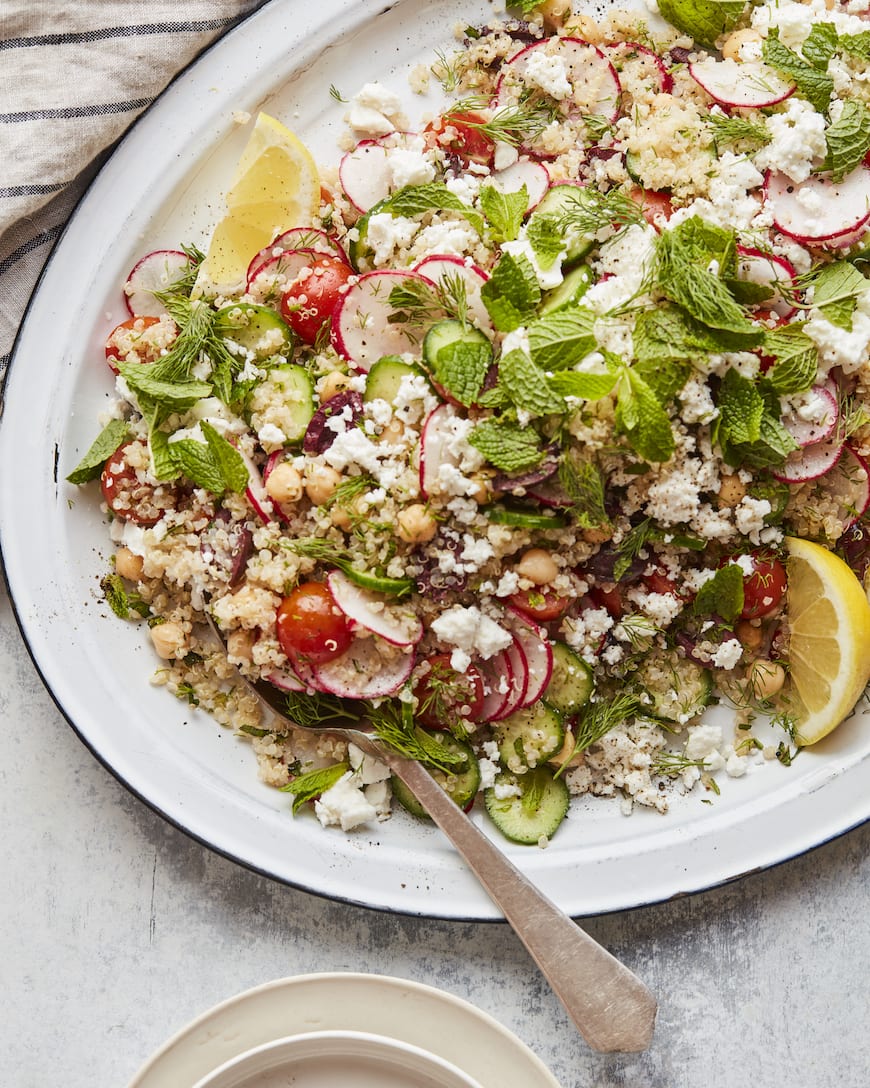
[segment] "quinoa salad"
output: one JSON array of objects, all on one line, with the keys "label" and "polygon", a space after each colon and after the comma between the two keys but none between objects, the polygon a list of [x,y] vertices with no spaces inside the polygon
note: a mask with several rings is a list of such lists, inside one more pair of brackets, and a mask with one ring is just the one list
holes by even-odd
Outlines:
[{"label": "quinoa salad", "polygon": [[[447,104],[413,115],[387,80],[330,92],[345,105],[345,139],[332,161],[316,164],[320,206],[306,222],[284,224],[235,284],[210,282],[202,251],[189,244],[143,254],[122,286],[131,317],[105,334],[116,389],[96,440],[67,479],[106,515],[114,553],[101,587],[114,612],[154,643],[154,684],[214,717],[255,750],[260,779],[287,794],[287,811],[346,831],[385,820],[400,807],[423,818],[419,804],[383,764],[342,741],[292,726],[365,723],[391,747],[423,763],[462,807],[478,804],[509,840],[546,846],[579,795],[666,813],[676,794],[712,804],[731,779],[789,762],[849,713],[858,694],[826,725],[811,657],[797,625],[792,559],[819,545],[863,580],[870,560],[865,537],[870,491],[870,0],[758,3],[674,0],[594,18],[553,0],[519,5],[485,25],[456,25],[454,45],[410,73],[420,103],[437,89]],[[243,678],[271,692],[284,714],[270,714]],[[857,626],[862,656],[870,661],[870,624]]]}]

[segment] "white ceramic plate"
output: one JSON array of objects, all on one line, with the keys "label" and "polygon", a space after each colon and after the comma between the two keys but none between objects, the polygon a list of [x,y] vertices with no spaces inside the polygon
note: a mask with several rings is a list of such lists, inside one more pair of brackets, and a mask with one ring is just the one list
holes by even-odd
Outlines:
[{"label": "white ceramic plate", "polygon": [[[0,499],[0,541],[19,621],[37,666],[63,712],[93,751],[126,785],[172,822],[220,852],[270,876],[324,895],[379,908],[448,918],[497,919],[494,907],[437,831],[399,814],[386,824],[349,835],[323,830],[310,815],[290,818],[288,796],[258,784],[251,749],[203,715],[147,683],[157,664],[146,635],[110,616],[97,587],[111,552],[95,489],[79,491],[63,482],[97,432],[96,415],[113,394],[101,348],[108,329],[125,316],[118,286],[139,254],[185,241],[205,243],[220,212],[221,196],[249,131],[232,120],[235,111],[265,108],[305,137],[320,162],[337,163],[344,108],[328,94],[332,84],[347,98],[373,76],[404,95],[412,119],[432,106],[407,91],[407,71],[451,45],[453,26],[487,17],[491,9],[483,0],[401,0],[385,8],[368,0],[321,0],[317,5],[274,0],[188,70],[138,123],[95,182],[58,246],[32,303],[10,371],[0,441],[0,459],[6,475]],[[547,894],[574,916],[623,909],[702,889],[783,860],[856,826],[870,815],[870,718],[862,712],[786,769],[775,762],[739,780],[724,780],[721,797],[699,792],[675,801],[668,817],[643,810],[626,819],[615,801],[581,801],[546,851],[500,844]]]},{"label": "white ceramic plate", "polygon": [[[370,975],[337,973],[310,975],[278,980],[239,995],[203,1014],[167,1042],[136,1075],[127,1088],[162,1088],[195,1084],[238,1056],[282,1038],[318,1032],[364,1032],[388,1038],[431,1053],[482,1084],[510,1088],[559,1088],[558,1082],[535,1055],[517,1037],[480,1009],[446,992],[402,979]],[[347,1084],[340,1077],[333,1084]]]}]

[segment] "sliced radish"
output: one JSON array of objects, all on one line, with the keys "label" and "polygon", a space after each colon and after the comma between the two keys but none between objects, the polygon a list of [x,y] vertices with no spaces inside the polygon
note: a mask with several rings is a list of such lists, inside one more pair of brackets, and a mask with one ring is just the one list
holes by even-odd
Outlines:
[{"label": "sliced radish", "polygon": [[460,276],[465,284],[469,317],[476,326],[487,331],[493,329],[492,320],[482,300],[481,289],[489,277],[486,273],[475,265],[466,263],[463,258],[448,254],[442,255],[434,254],[425,258],[414,267],[414,271],[418,272],[434,283],[441,284],[451,277]]},{"label": "sliced radish", "polygon": [[419,448],[419,470],[420,490],[425,500],[440,492],[440,466],[447,464],[459,469],[461,454],[456,450],[454,421],[458,418],[455,408],[449,404],[441,404],[428,415],[422,427]]},{"label": "sliced radish", "polygon": [[[495,107],[499,109],[515,106],[529,87],[537,90],[537,84],[525,81],[530,59],[541,51],[547,56],[559,58],[572,89],[571,97],[563,101],[568,116],[574,118],[586,114],[603,116],[612,121],[618,116],[621,86],[613,65],[598,48],[581,39],[566,37],[536,42],[526,47],[504,65],[496,88]],[[534,140],[527,145],[528,150],[540,149],[540,143]]]},{"label": "sliced radish", "polygon": [[818,385],[803,395],[805,410],[803,416],[793,408],[783,415],[782,422],[793,438],[802,449],[830,438],[834,433],[839,415],[839,410],[836,395],[825,386]]},{"label": "sliced radish", "polygon": [[378,359],[386,355],[399,355],[417,350],[419,346],[411,331],[403,324],[389,322],[394,311],[388,299],[393,288],[415,281],[431,284],[429,280],[415,272],[385,270],[366,273],[353,282],[337,306],[333,315],[331,334],[333,347],[358,370],[367,372]]},{"label": "sliced radish", "polygon": [[492,721],[502,720],[523,706],[529,680],[528,666],[522,645],[518,637],[512,633],[512,642],[504,651],[510,663],[511,671],[510,685],[507,699]]},{"label": "sliced radish", "polygon": [[246,278],[249,283],[256,275],[259,267],[271,259],[288,250],[308,250],[327,255],[337,256],[349,263],[347,255],[341,245],[320,229],[304,227],[294,227],[283,233],[270,244],[258,252],[249,264]]},{"label": "sliced radish", "polygon": [[237,452],[244,462],[248,472],[249,482],[245,490],[245,495],[259,518],[267,525],[277,517],[281,520],[286,520],[266,492],[263,477],[259,469],[251,457],[235,446]]},{"label": "sliced radish", "polygon": [[849,446],[845,446],[841,457],[822,482],[825,490],[839,505],[839,517],[846,529],[858,521],[870,506],[870,472],[866,461]]},{"label": "sliced radish", "polygon": [[517,609],[509,606],[506,627],[519,641],[525,657],[527,669],[527,687],[521,705],[530,706],[540,699],[551,679],[553,668],[553,655],[552,646],[544,630]]},{"label": "sliced radish", "polygon": [[550,176],[545,166],[526,158],[520,158],[518,161],[503,169],[494,172],[488,180],[495,188],[504,193],[517,192],[525,184],[528,195],[527,211],[531,211],[541,200],[550,186]]},{"label": "sliced radish", "polygon": [[796,286],[797,273],[792,264],[783,257],[765,253],[753,248],[737,245],[739,255],[737,273],[738,279],[771,288],[774,292],[773,296],[761,304],[765,309],[770,309],[780,316],[786,318],[795,313],[796,308],[781,292],[778,285],[783,285],[789,294],[793,296]]},{"label": "sliced radish", "polygon": [[712,57],[708,57],[703,60],[688,64],[689,75],[718,103],[726,107],[757,108],[771,106],[788,98],[796,89],[795,83],[782,78],[777,71],[761,61],[748,61],[742,62],[731,59],[718,60]]},{"label": "sliced radish", "polygon": [[629,83],[641,83],[645,90],[654,89],[661,93],[671,93],[673,89],[673,79],[662,59],[654,52],[645,46],[635,42],[619,42],[599,46],[600,50],[613,66],[624,89],[630,91]]},{"label": "sliced radish", "polygon": [[129,274],[123,288],[126,306],[133,317],[146,316],[160,317],[166,314],[167,310],[154,294],[158,291],[165,291],[190,270],[191,260],[184,252],[176,250],[158,250],[150,253],[139,260]]},{"label": "sliced radish", "polygon": [[284,250],[269,257],[264,261],[256,265],[253,276],[249,272],[247,282],[247,291],[251,294],[260,297],[274,296],[275,292],[282,292],[297,279],[303,269],[309,268],[319,259],[323,257],[323,253],[312,248],[302,248]]},{"label": "sliced radish", "polygon": [[771,474],[778,480],[788,483],[800,483],[815,479],[828,473],[837,463],[844,449],[844,442],[835,436],[792,452],[781,467],[771,470]]},{"label": "sliced radish", "polygon": [[482,678],[484,686],[484,699],[481,711],[481,721],[486,722],[498,720],[504,707],[513,696],[513,686],[512,682],[513,672],[508,654],[502,650],[491,658],[477,661],[476,666]]},{"label": "sliced radish", "polygon": [[775,228],[805,244],[828,242],[856,232],[870,219],[870,170],[862,164],[837,184],[828,175],[813,175],[800,185],[781,173],[770,173],[765,182],[765,198],[773,214]]},{"label": "sliced radish", "polygon": [[387,602],[382,595],[363,589],[352,582],[341,571],[335,570],[327,575],[327,585],[336,604],[348,619],[395,646],[417,645],[423,635],[423,623],[409,607]]},{"label": "sliced radish", "polygon": [[395,150],[422,153],[426,143],[419,134],[411,132],[395,132],[381,138],[364,140],[343,156],[339,168],[339,179],[343,190],[350,201],[361,212],[366,212],[397,189],[395,164],[397,157],[389,154]]},{"label": "sliced radish", "polygon": [[364,637],[357,637],[343,654],[331,661],[311,666],[312,673],[320,690],[345,698],[366,699],[385,697],[396,693],[408,679],[414,667],[415,654],[395,646],[373,635]]},{"label": "sliced radish", "polygon": [[302,692],[306,690],[306,684],[292,671],[288,669],[282,670],[275,670],[264,676],[266,681],[280,690],[290,692]]},{"label": "sliced radish", "polygon": [[824,241],[819,244],[826,249],[836,249],[841,250],[848,249],[862,241],[865,237],[867,233],[870,219],[854,230]]}]

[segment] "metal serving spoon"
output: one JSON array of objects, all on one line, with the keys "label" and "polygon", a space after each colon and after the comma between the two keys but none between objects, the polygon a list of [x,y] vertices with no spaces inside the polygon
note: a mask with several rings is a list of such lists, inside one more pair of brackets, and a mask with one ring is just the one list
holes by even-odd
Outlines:
[{"label": "metal serving spoon", "polygon": [[[396,753],[364,730],[334,726],[299,726],[282,711],[280,691],[267,684],[254,683],[238,675],[272,712],[290,722],[294,728],[344,738],[386,765],[411,791],[466,862],[527,949],[589,1046],[600,1052],[635,1052],[645,1050],[651,1041],[657,1006],[654,997],[639,979],[536,888],[478,828],[420,764]],[[223,637],[209,616],[211,628],[223,646]]]}]

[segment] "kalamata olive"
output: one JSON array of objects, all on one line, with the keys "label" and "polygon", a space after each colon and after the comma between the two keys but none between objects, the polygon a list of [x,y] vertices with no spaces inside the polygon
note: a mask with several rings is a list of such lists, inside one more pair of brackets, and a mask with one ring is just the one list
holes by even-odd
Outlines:
[{"label": "kalamata olive", "polygon": [[[363,403],[359,392],[347,390],[333,396],[315,412],[308,425],[303,441],[303,449],[306,454],[313,455],[323,454],[330,447],[341,430],[347,430],[356,423],[363,413]],[[345,426],[337,431],[329,422],[339,416],[345,416]]]}]

